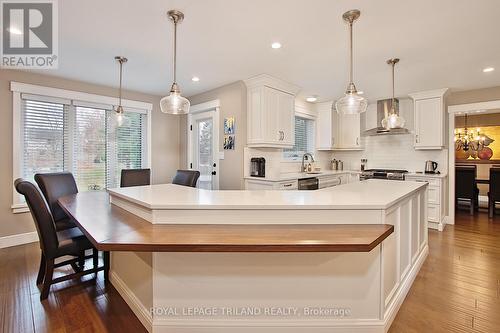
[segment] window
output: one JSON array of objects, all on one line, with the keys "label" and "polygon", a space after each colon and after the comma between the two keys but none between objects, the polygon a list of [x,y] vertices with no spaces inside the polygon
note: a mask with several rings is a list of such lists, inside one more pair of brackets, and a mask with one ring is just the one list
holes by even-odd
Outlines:
[{"label": "window", "polygon": [[315,146],[314,145],[314,132],[315,122],[313,119],[297,116],[295,116],[295,144],[293,148],[284,150],[284,158],[290,160],[297,160],[301,159],[303,154],[307,152],[314,153]]},{"label": "window", "polygon": [[[100,190],[119,186],[121,170],[124,169],[149,167],[148,130],[149,125],[148,112],[152,106],[148,103],[143,103],[148,109],[125,108],[123,124],[118,127],[112,104],[89,102],[50,96],[45,96],[19,92],[11,88],[14,94],[14,122],[19,123],[19,127],[14,126],[14,178],[22,177],[32,181],[35,173],[68,171],[73,173],[80,191]],[[25,211],[22,198],[14,191],[14,212]],[[56,89],[44,88],[59,95],[72,92]],[[110,101],[116,100],[108,97],[86,94],[81,97],[101,97]],[[23,84],[17,84],[22,86],[39,87]],[[138,105],[143,102],[134,102]]]}]

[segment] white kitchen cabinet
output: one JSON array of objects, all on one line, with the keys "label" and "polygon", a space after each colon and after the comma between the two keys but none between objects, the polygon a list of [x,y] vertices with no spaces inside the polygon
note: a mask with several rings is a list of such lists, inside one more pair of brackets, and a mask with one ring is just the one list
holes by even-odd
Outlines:
[{"label": "white kitchen cabinet", "polygon": [[418,175],[407,175],[404,180],[410,181],[425,182],[429,184],[427,190],[428,227],[442,231],[444,227],[445,209],[446,202],[445,195],[445,186],[446,176],[438,176],[440,177],[425,175],[426,174]]},{"label": "white kitchen cabinet", "polygon": [[316,146],[317,150],[362,150],[360,132],[361,134],[361,120],[359,114],[353,115],[340,115],[334,110],[332,102],[317,103],[317,118],[316,123],[317,141]]},{"label": "white kitchen cabinet", "polygon": [[414,145],[415,149],[442,149],[445,144],[445,114],[444,97],[447,89],[439,89],[441,90],[436,90],[421,92],[410,94],[414,101],[414,115],[415,137]]},{"label": "white kitchen cabinet", "polygon": [[259,75],[259,76],[246,80],[247,90],[247,145],[250,147],[262,147],[289,148],[293,147],[295,138],[294,131],[295,101],[295,94],[298,92],[299,88],[293,85],[267,75]]},{"label": "white kitchen cabinet", "polygon": [[293,180],[276,182],[263,180],[251,179],[245,179],[245,189],[248,190],[298,190],[298,179]]}]

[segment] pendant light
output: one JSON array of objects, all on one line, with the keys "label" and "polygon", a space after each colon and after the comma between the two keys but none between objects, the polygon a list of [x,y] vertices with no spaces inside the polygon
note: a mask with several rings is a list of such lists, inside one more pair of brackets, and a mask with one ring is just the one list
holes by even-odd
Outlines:
[{"label": "pendant light", "polygon": [[123,64],[125,63],[129,60],[128,59],[122,56],[115,56],[115,60],[119,63],[120,72],[119,75],[119,102],[117,107],[115,110],[117,125],[120,126],[123,124],[124,118],[124,111],[122,105],[122,84]]},{"label": "pendant light", "polygon": [[161,99],[160,104],[161,112],[169,114],[187,114],[189,111],[190,103],[187,99],[182,96],[179,88],[176,81],[176,55],[177,33],[177,24],[181,22],[184,18],[184,14],[182,12],[175,10],[170,10],[167,14],[170,20],[172,20],[174,24],[173,53],[173,81],[169,95]]},{"label": "pendant light", "polygon": [[395,65],[401,60],[397,58],[387,60],[387,64],[391,65],[392,69],[392,96],[391,109],[386,117],[382,121],[382,126],[388,129],[403,128],[405,124],[405,120],[399,113],[396,109],[395,90]]},{"label": "pendant light", "polygon": [[366,111],[367,107],[367,100],[359,94],[353,82],[353,23],[359,18],[360,14],[360,10],[351,10],[343,14],[343,19],[349,24],[350,40],[350,60],[349,83],[344,97],[338,99],[335,105],[337,112],[341,114],[356,114],[361,113]]}]

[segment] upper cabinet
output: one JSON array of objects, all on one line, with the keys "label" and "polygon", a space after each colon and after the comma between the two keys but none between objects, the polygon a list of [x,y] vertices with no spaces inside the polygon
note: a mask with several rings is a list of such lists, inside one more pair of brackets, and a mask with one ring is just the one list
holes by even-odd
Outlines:
[{"label": "upper cabinet", "polygon": [[333,108],[333,102],[317,103],[316,105],[317,109],[316,132],[316,144],[317,150],[362,150],[360,134],[360,115],[339,115]]},{"label": "upper cabinet", "polygon": [[445,99],[444,97],[447,89],[440,89],[438,90],[427,91],[410,94],[414,101],[414,118],[415,132],[414,145],[415,149],[442,149],[445,145]]},{"label": "upper cabinet", "polygon": [[244,81],[247,86],[247,144],[251,147],[263,147],[290,148],[294,146],[295,135],[294,137],[295,96],[299,90],[299,87],[267,75],[263,74]]}]

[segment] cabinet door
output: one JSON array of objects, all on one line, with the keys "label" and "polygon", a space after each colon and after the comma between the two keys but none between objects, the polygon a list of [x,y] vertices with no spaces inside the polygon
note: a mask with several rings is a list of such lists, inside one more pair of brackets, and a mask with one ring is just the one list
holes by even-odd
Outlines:
[{"label": "cabinet door", "polygon": [[441,98],[431,98],[427,99],[415,100],[415,148],[428,149],[441,149],[443,146],[443,126],[442,103]]},{"label": "cabinet door", "polygon": [[292,147],[295,143],[295,123],[294,119],[295,113],[295,98],[291,95],[277,90],[278,101],[278,105],[277,119],[279,140],[280,140],[281,144],[286,145]]},{"label": "cabinet door", "polygon": [[355,149],[360,147],[360,114],[354,115],[339,115],[338,128],[338,143],[337,148],[347,149],[351,148],[355,148]]},{"label": "cabinet door", "polygon": [[317,110],[316,129],[316,139],[317,141],[316,146],[318,150],[328,150],[332,149],[334,140],[333,137],[332,125],[333,127],[332,114],[334,112],[331,107],[331,103],[324,103],[324,105],[320,105]]},{"label": "cabinet door", "polygon": [[263,111],[263,120],[262,125],[265,129],[264,141],[268,143],[276,144],[280,144],[282,135],[279,131],[279,122],[280,100],[279,91],[271,88],[265,87],[264,90],[264,95],[265,107]]}]

